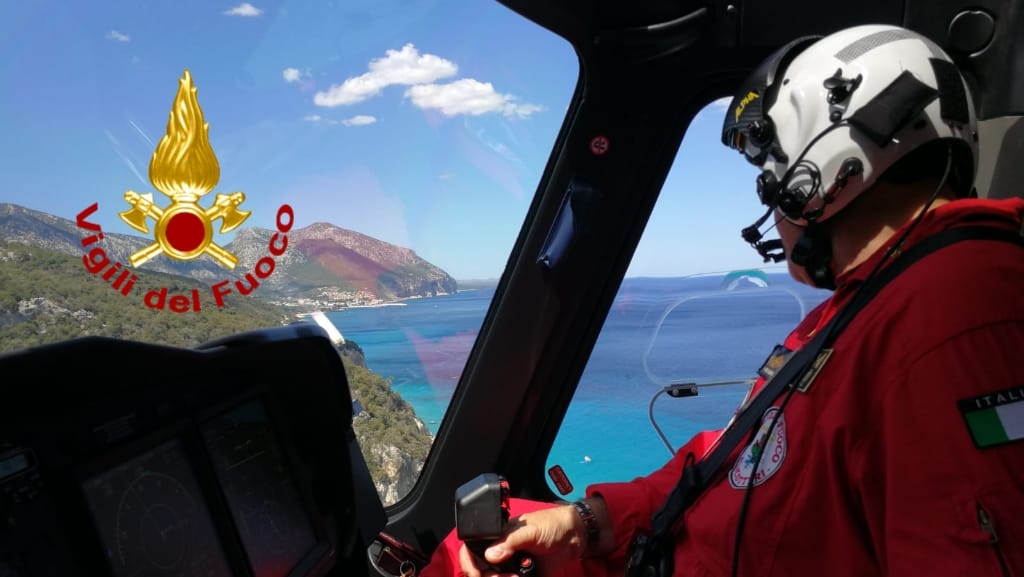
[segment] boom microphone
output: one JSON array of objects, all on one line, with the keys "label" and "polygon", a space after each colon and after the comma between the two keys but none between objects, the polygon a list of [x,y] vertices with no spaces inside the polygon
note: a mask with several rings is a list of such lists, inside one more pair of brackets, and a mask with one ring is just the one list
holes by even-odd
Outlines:
[{"label": "boom microphone", "polygon": [[[780,262],[786,259],[783,244],[780,239],[773,239],[768,241],[758,242],[752,245],[762,257],[765,263],[771,262],[776,263]],[[778,251],[773,253],[772,251]]]},{"label": "boom microphone", "polygon": [[773,211],[773,207],[769,207],[765,214],[751,225],[742,229],[741,235],[744,240],[753,247],[764,260],[765,263],[771,262],[777,263],[785,259],[784,248],[781,239],[775,239],[766,241],[762,241],[763,235],[758,229],[766,221]]}]

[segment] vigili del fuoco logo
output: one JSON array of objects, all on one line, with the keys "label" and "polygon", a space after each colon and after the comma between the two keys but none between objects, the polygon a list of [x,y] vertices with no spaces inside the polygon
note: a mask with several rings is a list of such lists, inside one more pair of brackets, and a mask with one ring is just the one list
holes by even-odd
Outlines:
[{"label": "vigili del fuoco logo", "polygon": [[[95,202],[77,215],[77,226],[91,233],[80,241],[88,252],[83,255],[83,263],[88,272],[110,283],[111,288],[129,297],[138,278],[132,270],[155,258],[163,257],[187,262],[206,255],[228,270],[234,270],[238,263],[238,257],[214,241],[213,225],[219,222],[219,233],[224,234],[235,230],[251,215],[251,211],[241,209],[246,197],[243,192],[217,193],[208,209],[200,205],[199,199],[215,189],[220,177],[220,167],[209,141],[209,124],[205,122],[190,72],[185,70],[172,106],[165,134],[158,144],[149,164],[149,179],[153,187],[170,199],[170,205],[162,205],[150,191],[142,194],[129,190],[123,196],[130,208],[119,213],[120,218],[133,228],[153,238],[153,242],[129,256],[130,269],[120,262],[112,262],[98,241],[103,239],[102,227],[87,220],[100,208]],[[288,245],[287,234],[293,225],[294,213],[287,203],[277,210],[275,231],[268,244],[268,251],[241,280],[221,280],[209,288],[216,307],[224,307],[224,297],[233,292],[243,295],[251,294],[275,269],[275,258],[283,255]],[[180,313],[201,311],[204,301],[198,288],[188,294],[169,295],[167,286],[144,293],[143,302],[147,307]]]}]

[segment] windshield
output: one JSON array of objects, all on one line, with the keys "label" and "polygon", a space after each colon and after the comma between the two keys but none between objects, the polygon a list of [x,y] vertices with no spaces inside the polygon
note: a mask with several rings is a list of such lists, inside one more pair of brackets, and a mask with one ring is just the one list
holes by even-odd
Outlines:
[{"label": "windshield", "polygon": [[[417,419],[403,372],[374,373],[374,337],[351,338],[346,311],[448,298],[482,287],[479,309],[485,311],[537,186],[578,79],[578,59],[568,43],[495,2],[453,1],[294,2],[284,1],[222,2],[72,3],[44,1],[5,3],[0,33],[7,87],[0,99],[0,152],[6,161],[0,175],[0,353],[83,336],[105,336],[188,347],[247,330],[296,322],[333,321],[331,336],[344,356],[355,400],[356,429],[385,502],[397,501],[414,483],[445,407],[421,409],[430,417]],[[460,335],[445,335],[442,328],[417,334],[417,349],[402,350],[407,363],[447,362],[437,382],[449,395],[482,321],[483,313]],[[438,356],[436,342],[461,342],[456,355]]]},{"label": "windshield", "polygon": [[[5,4],[0,29],[8,87],[0,98],[0,152],[7,162],[0,174],[0,353],[90,335],[191,347],[243,331],[297,322],[321,324],[343,356],[352,392],[355,429],[382,499],[387,505],[401,500],[415,485],[528,211],[581,75],[577,56],[568,43],[495,2],[428,0],[344,2],[246,2],[60,3],[43,0]],[[745,270],[761,263],[738,238],[737,231],[756,218],[751,180],[740,157],[720,160],[720,103],[707,107],[686,140],[709,144],[680,157],[692,169],[686,189],[696,175],[714,195],[671,195],[661,202],[674,216],[651,220],[630,275],[684,277],[710,270]],[[680,342],[668,342],[671,315],[657,335],[645,327],[644,350],[629,349],[636,378],[655,385],[701,377],[690,363],[676,367],[666,362]],[[679,250],[682,230],[701,237],[701,250]],[[694,301],[673,313],[695,329]],[[750,367],[739,360],[727,376],[750,374]],[[646,420],[648,385],[636,413]],[[729,319],[706,318],[720,327]],[[650,314],[667,311],[667,300]]]}]

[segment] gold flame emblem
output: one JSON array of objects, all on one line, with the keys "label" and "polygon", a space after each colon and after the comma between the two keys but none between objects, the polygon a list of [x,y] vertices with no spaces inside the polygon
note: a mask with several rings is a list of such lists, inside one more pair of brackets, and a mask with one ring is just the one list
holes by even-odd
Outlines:
[{"label": "gold flame emblem", "polygon": [[185,70],[172,106],[166,132],[156,147],[149,164],[149,179],[156,189],[171,198],[172,204],[164,209],[156,205],[152,193],[140,194],[130,190],[123,196],[132,208],[119,214],[120,218],[130,226],[146,234],[150,233],[147,217],[156,221],[155,242],[129,256],[131,265],[136,268],[162,253],[178,261],[192,260],[205,253],[227,269],[234,269],[239,259],[235,255],[213,242],[213,223],[221,218],[220,233],[230,232],[243,223],[252,213],[238,208],[245,200],[245,193],[217,194],[211,208],[203,209],[197,202],[200,197],[210,192],[217,185],[220,175],[219,164],[210,144],[208,135],[209,125],[204,120],[190,72]]}]

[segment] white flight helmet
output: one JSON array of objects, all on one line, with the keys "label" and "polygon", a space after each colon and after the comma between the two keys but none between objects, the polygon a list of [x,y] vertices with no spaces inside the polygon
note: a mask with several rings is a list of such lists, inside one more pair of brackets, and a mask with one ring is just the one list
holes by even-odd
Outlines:
[{"label": "white flight helmet", "polygon": [[950,57],[935,43],[916,32],[890,25],[861,25],[826,36],[799,39],[777,51],[748,79],[728,110],[723,129],[723,143],[742,152],[749,161],[764,169],[757,181],[760,200],[770,208],[777,208],[796,224],[820,223],[828,220],[869,187],[897,161],[924,144],[941,139],[952,143],[954,170],[960,178],[962,195],[969,193],[977,165],[976,117],[968,86]]}]

